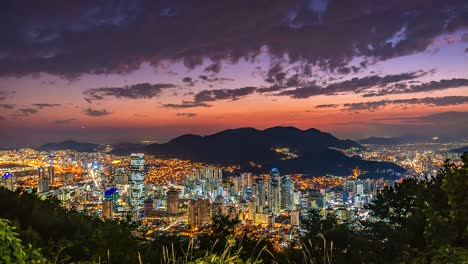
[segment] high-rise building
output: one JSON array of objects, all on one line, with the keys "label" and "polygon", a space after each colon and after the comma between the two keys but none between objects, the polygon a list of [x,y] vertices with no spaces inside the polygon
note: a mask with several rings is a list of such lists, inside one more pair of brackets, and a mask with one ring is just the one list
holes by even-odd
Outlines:
[{"label": "high-rise building", "polygon": [[300,224],[300,211],[296,210],[293,211],[292,210],[290,215],[291,217],[290,221],[292,226],[299,226]]},{"label": "high-rise building", "polygon": [[113,212],[117,212],[118,210],[119,204],[118,200],[119,198],[118,189],[116,188],[109,188],[108,190],[104,191],[104,197],[103,201],[111,201],[111,209]]},{"label": "high-rise building", "polygon": [[281,209],[290,210],[293,208],[294,204],[294,184],[290,176],[283,176],[281,179]]},{"label": "high-rise building", "polygon": [[281,184],[280,175],[278,169],[274,168],[273,168],[270,173],[268,187],[268,206],[270,213],[274,213],[276,214],[280,213],[281,203],[281,194],[280,196]]},{"label": "high-rise building", "polygon": [[49,185],[53,185],[55,181],[55,175],[54,166],[52,165],[48,167],[48,171]]},{"label": "high-rise building", "polygon": [[199,198],[198,199],[190,201],[188,207],[187,213],[188,213],[187,219],[188,221],[188,225],[192,228],[198,228],[209,224],[211,219],[211,204],[209,199],[205,199]]},{"label": "high-rise building", "polygon": [[319,191],[316,190],[309,192],[309,199],[308,203],[310,208],[320,209],[318,210],[320,210],[325,208],[326,204],[325,199],[326,201],[325,196]]},{"label": "high-rise building", "polygon": [[154,201],[151,199],[145,199],[143,203],[143,213],[145,217],[149,217],[152,216],[153,212],[153,207]]},{"label": "high-rise building", "polygon": [[358,195],[362,196],[364,193],[364,188],[363,184],[357,184],[356,187],[356,195]]},{"label": "high-rise building", "polygon": [[113,209],[112,211],[113,204],[113,200],[108,200],[104,199],[102,203],[102,213],[104,218],[109,219],[113,216],[112,215]]},{"label": "high-rise building", "polygon": [[263,178],[258,178],[256,181],[257,188],[256,193],[257,202],[257,206],[263,208],[265,205],[265,199],[266,195],[265,188],[265,182]]},{"label": "high-rise building", "polygon": [[223,197],[221,196],[217,196],[215,200],[212,205],[212,217],[219,216],[219,215],[223,215],[224,207]]},{"label": "high-rise building", "polygon": [[50,191],[49,190],[49,178],[46,176],[44,167],[40,167],[39,169],[38,167],[38,184],[37,189],[38,193],[42,193]]},{"label": "high-rise building", "polygon": [[13,178],[13,174],[10,172],[6,172],[1,176],[0,186],[2,186],[10,190],[14,190],[15,188],[15,183]]},{"label": "high-rise building", "polygon": [[131,160],[130,189],[130,204],[134,213],[138,215],[143,207],[143,201],[145,200],[144,193],[145,166],[144,154],[131,154]]},{"label": "high-rise building", "polygon": [[179,213],[179,191],[173,188],[172,188],[168,191],[167,192],[167,213],[170,215],[178,215]]}]

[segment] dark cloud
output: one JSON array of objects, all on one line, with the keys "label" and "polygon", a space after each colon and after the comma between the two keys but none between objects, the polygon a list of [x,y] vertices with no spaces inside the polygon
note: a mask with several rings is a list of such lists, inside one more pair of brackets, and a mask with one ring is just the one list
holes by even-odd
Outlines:
[{"label": "dark cloud", "polygon": [[6,120],[5,117],[1,116],[0,117],[0,121]]},{"label": "dark cloud", "polygon": [[367,93],[362,96],[366,97],[381,96],[393,94],[402,94],[424,92],[429,92],[439,90],[443,90],[451,88],[456,88],[466,86],[468,86],[468,79],[452,78],[454,79],[444,79],[437,81],[433,81],[425,83],[419,84],[411,84],[413,85],[399,83],[391,86],[380,89],[378,91]]},{"label": "dark cloud", "polygon": [[55,123],[60,124],[68,124],[72,123],[78,119],[72,118],[67,118],[69,119],[64,119],[55,121]]},{"label": "dark cloud", "polygon": [[217,74],[221,71],[221,64],[219,63],[214,63],[208,66],[204,69],[204,72],[208,73]]},{"label": "dark cloud", "polygon": [[296,88],[297,89],[282,91],[276,95],[284,95],[299,99],[313,97],[311,96],[326,95],[333,95],[345,93],[352,93],[359,94],[368,91],[377,87],[382,87],[392,83],[412,80],[424,76],[430,72],[419,71],[413,72],[387,75],[383,76],[375,75],[368,76],[361,78],[356,77],[349,80],[333,83],[326,86],[322,86],[313,82],[307,86]]},{"label": "dark cloud", "polygon": [[461,38],[462,41],[464,42],[468,42],[468,33],[464,33]]},{"label": "dark cloud", "polygon": [[354,103],[349,103],[343,104],[343,110],[350,111],[363,111],[361,110],[370,111],[374,111],[380,108],[390,105],[399,105],[403,106],[414,105],[418,105],[420,104],[428,106],[447,106],[464,104],[468,103],[468,96],[447,96],[445,97],[436,97],[416,98],[406,99],[386,100],[374,101]]},{"label": "dark cloud", "polygon": [[186,83],[191,83],[192,82],[192,78],[190,77],[185,77],[181,80]]},{"label": "dark cloud", "polygon": [[96,100],[102,100],[106,97],[110,97],[132,99],[150,99],[159,96],[165,89],[178,87],[172,84],[164,84],[166,83],[157,84],[141,83],[123,87],[107,87],[97,88],[86,90],[83,94],[87,96],[85,99],[89,102]]},{"label": "dark cloud", "polygon": [[178,113],[175,115],[183,117],[194,117],[198,115],[195,113]]},{"label": "dark cloud", "polygon": [[314,107],[317,109],[331,108],[335,108],[339,107],[339,104],[321,104],[323,105],[318,105]]},{"label": "dark cloud", "polygon": [[7,109],[14,109],[15,107],[15,105],[11,104],[0,104],[0,108]]},{"label": "dark cloud", "polygon": [[29,108],[20,108],[22,109],[18,109],[19,113],[18,117],[19,116],[26,116],[38,113],[39,111],[37,109]]},{"label": "dark cloud", "polygon": [[[223,83],[225,81],[234,81],[233,79],[224,77],[210,77],[206,75],[200,75],[198,78],[203,82],[208,83],[213,83],[215,82],[219,83]],[[195,80],[194,82],[196,82]]]},{"label": "dark cloud", "polygon": [[230,100],[234,101],[251,94],[255,92],[257,88],[255,87],[242,87],[244,88],[228,89],[206,90],[204,90],[194,95],[194,102],[210,102],[220,100]]},{"label": "dark cloud", "polygon": [[0,75],[19,75],[41,72],[73,77],[86,73],[124,73],[137,69],[144,62],[156,65],[165,60],[181,60],[188,68],[201,65],[206,57],[217,63],[222,60],[236,63],[241,57],[251,61],[266,46],[269,53],[278,58],[287,54],[291,61],[305,60],[323,69],[338,69],[344,73],[354,69],[341,68],[357,56],[381,60],[424,51],[437,36],[468,26],[467,2],[463,0],[437,1],[410,1],[404,0],[382,1],[318,1],[325,4],[316,5],[317,1],[290,0],[246,0],[230,1],[208,0],[201,3],[196,1],[149,1],[143,0],[110,2],[80,1],[30,1],[1,1],[0,6],[0,29],[3,33],[0,51],[5,54],[0,60]]},{"label": "dark cloud", "polygon": [[87,116],[95,117],[104,116],[112,114],[113,113],[106,111],[108,110],[102,109],[104,110],[100,110],[88,108],[83,111]]},{"label": "dark cloud", "polygon": [[39,109],[47,108],[52,107],[62,106],[60,105],[62,104],[58,104],[42,103],[38,103],[34,104],[31,105],[35,106],[40,108]]},{"label": "dark cloud", "polygon": [[200,102],[185,101],[181,101],[183,102],[180,104],[163,104],[163,107],[169,108],[180,109],[192,108],[199,107],[209,107],[213,106],[206,103]]}]

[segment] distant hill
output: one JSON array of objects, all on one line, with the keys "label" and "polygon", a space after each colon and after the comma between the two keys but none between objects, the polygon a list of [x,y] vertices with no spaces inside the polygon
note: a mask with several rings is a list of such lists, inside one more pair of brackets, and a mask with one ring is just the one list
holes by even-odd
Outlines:
[{"label": "distant hill", "polygon": [[37,149],[41,151],[47,151],[68,150],[72,150],[80,152],[91,152],[103,149],[102,145],[97,144],[93,143],[84,143],[71,140],[67,140],[62,142],[56,143],[48,143],[43,145],[38,148]]},{"label": "distant hill", "polygon": [[129,142],[123,142],[113,145],[112,144],[112,149],[110,153],[110,154],[117,155],[123,155],[121,156],[129,155],[132,153],[142,152],[146,151],[143,149],[148,145],[144,144]]},{"label": "distant hill", "polygon": [[464,146],[466,147],[462,147],[457,149],[450,150],[450,152],[461,154],[464,154],[462,153],[468,152],[468,146]]},{"label": "distant hill", "polygon": [[[301,130],[293,127],[275,127],[263,130],[259,130],[252,128],[229,129],[215,134],[206,136],[190,135],[184,135],[163,144],[153,144],[146,147],[145,152],[163,157],[178,158],[223,165],[236,164],[250,170],[256,169],[249,164],[253,163],[263,165],[255,170],[265,172],[272,167],[279,167],[282,173],[300,173],[316,175],[322,175],[328,173],[332,173],[336,175],[349,175],[354,167],[358,166],[362,169],[373,172],[391,170],[399,172],[405,171],[400,167],[391,163],[372,162],[348,157],[331,148],[347,149],[352,148],[363,148],[357,143],[350,140],[341,140],[328,133],[322,132],[316,129]],[[277,148],[289,148],[291,152],[300,157],[285,160],[286,155],[272,150]]]}]

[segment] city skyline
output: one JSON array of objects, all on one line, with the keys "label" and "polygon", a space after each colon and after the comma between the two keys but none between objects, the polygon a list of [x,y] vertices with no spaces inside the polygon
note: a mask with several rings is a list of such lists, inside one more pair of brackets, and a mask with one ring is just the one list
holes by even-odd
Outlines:
[{"label": "city skyline", "polygon": [[164,142],[183,134],[210,134],[231,128],[250,127],[261,129],[277,126],[294,126],[301,129],[316,128],[342,138],[358,139],[373,136],[390,136],[415,135],[461,138],[468,129],[468,23],[465,1],[435,1],[430,5],[420,2],[391,1],[384,3],[365,3],[361,1],[342,3],[323,0],[304,1],[239,1],[235,4],[207,1],[199,6],[181,1],[150,2],[140,1],[113,2],[103,5],[78,1],[66,4],[57,2],[38,3],[30,2],[27,11],[21,3],[0,3],[0,24],[6,40],[0,46],[0,147],[17,147],[32,146],[69,139],[101,143],[149,140]]}]

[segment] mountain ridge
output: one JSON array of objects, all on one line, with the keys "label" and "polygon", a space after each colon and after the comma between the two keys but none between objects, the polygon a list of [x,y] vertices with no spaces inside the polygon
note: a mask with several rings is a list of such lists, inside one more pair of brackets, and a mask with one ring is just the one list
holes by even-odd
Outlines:
[{"label": "mountain ridge", "polygon": [[[201,136],[190,134],[183,135],[165,143],[156,143],[145,147],[145,152],[161,157],[186,159],[194,161],[222,165],[240,165],[243,169],[251,171],[266,172],[271,167],[281,167],[283,173],[300,173],[318,175],[333,173],[337,175],[349,175],[352,169],[357,166],[366,170],[377,171],[385,171],[392,170],[396,172],[404,172],[403,168],[391,163],[367,161],[349,157],[334,149],[346,149],[353,148],[362,149],[361,145],[351,140],[340,140],[329,133],[314,129],[303,130],[293,127],[286,127],[278,126],[261,130],[248,127],[224,130],[210,135]],[[289,158],[280,151],[274,151],[280,148],[286,148],[297,157]],[[257,166],[252,166],[252,163],[260,165],[262,169]]]}]

